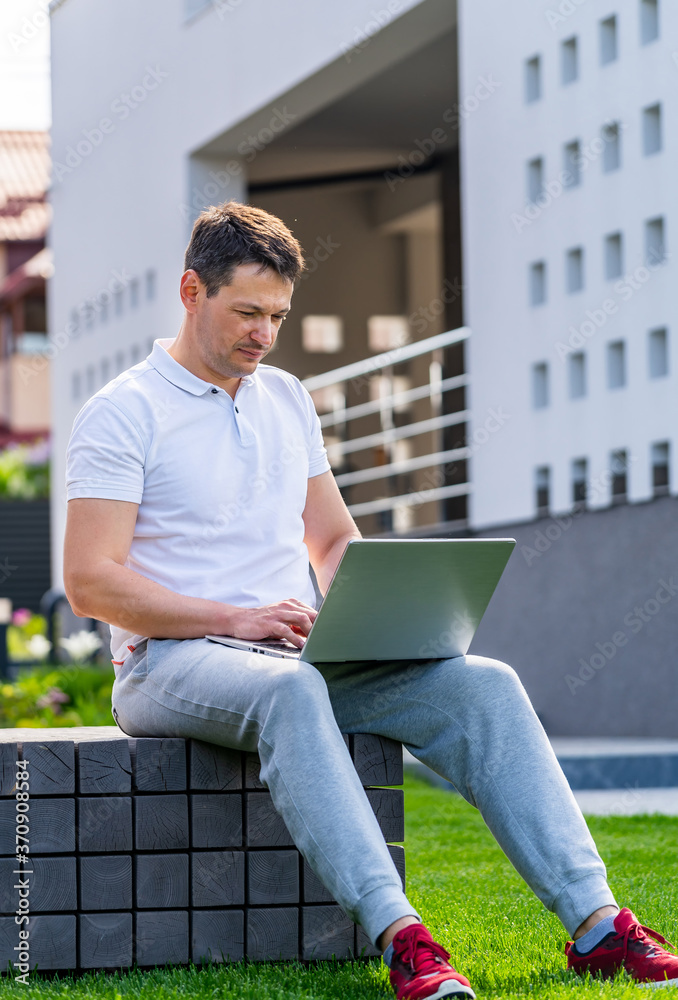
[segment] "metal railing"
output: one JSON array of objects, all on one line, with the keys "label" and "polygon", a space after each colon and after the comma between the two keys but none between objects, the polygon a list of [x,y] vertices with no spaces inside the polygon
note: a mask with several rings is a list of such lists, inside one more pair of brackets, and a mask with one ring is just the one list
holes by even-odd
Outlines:
[{"label": "metal railing", "polygon": [[[345,496],[359,486],[363,495],[354,501],[347,496],[348,508],[355,518],[381,514],[381,527],[405,530],[416,527],[417,511],[425,504],[436,503],[435,513],[426,523],[443,523],[441,502],[451,498],[467,495],[471,490],[468,481],[447,483],[450,464],[454,469],[470,456],[466,444],[445,448],[445,429],[465,424],[470,415],[466,408],[445,413],[444,394],[468,386],[468,376],[464,374],[443,378],[443,350],[467,339],[470,331],[463,327],[394,349],[304,380],[318,410],[330,460],[338,484]],[[394,369],[416,359],[423,359],[416,366],[421,384],[412,386],[413,376],[396,374]],[[367,402],[354,402],[366,388],[370,397]],[[409,480],[406,489],[402,488],[403,479]],[[428,470],[428,475],[421,477],[422,470]]]}]

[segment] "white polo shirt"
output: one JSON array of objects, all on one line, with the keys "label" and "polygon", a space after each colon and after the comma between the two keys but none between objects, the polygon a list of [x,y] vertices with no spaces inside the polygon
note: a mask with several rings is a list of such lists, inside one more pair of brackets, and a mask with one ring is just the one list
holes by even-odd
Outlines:
[{"label": "white polo shirt", "polygon": [[[67,452],[67,500],[86,497],[130,501],[140,504],[134,534],[126,566],[179,594],[246,607],[261,606],[293,597],[315,606],[302,518],[307,492],[307,480],[330,469],[314,402],[296,377],[270,365],[260,364],[253,375],[243,377],[234,400],[224,389],[195,376],[168,354],[172,338],[155,340],[151,355],[104,386],[82,407],[75,420]],[[111,649],[115,666],[124,660],[129,647],[145,638],[112,625]]]}]

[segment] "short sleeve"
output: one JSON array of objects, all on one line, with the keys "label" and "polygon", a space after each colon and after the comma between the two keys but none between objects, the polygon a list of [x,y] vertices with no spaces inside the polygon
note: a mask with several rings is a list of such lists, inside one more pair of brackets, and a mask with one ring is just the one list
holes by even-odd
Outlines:
[{"label": "short sleeve", "polygon": [[321,424],[312,399],[307,390],[303,389],[309,414],[310,429],[309,467],[308,478],[317,476],[331,469],[323,439]]},{"label": "short sleeve", "polygon": [[92,397],[76,417],[68,446],[66,460],[66,481],[67,499],[84,498],[114,499],[141,503],[144,485],[145,448],[140,434],[133,421],[106,397]]}]

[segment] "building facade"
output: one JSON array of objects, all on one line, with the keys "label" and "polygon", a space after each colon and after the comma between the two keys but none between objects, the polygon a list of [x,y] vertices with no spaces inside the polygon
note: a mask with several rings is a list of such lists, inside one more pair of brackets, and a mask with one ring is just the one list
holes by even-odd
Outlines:
[{"label": "building facade", "polygon": [[[235,196],[281,215],[304,246],[309,268],[294,294],[294,308],[271,361],[320,387],[314,394],[345,494],[365,533],[509,534],[519,545],[481,629],[482,649],[514,661],[551,732],[675,735],[674,710],[636,718],[627,698],[610,698],[607,684],[630,688],[641,652],[648,669],[650,703],[671,683],[669,615],[653,617],[634,644],[615,647],[614,673],[590,664],[639,600],[643,609],[667,573],[660,526],[671,524],[677,399],[672,345],[678,307],[670,293],[675,194],[671,185],[678,58],[669,40],[678,37],[678,11],[664,0],[553,0],[506,5],[497,0],[348,0],[343,5],[296,1],[293,11],[270,0],[147,0],[142,12],[128,0],[95,6],[82,0],[53,0],[53,245],[56,273],[50,298],[54,441],[53,482],[53,577],[60,586],[65,502],[65,448],[76,411],[101,385],[148,354],[155,338],[174,336],[182,319],[177,285],[192,221],[203,207]],[[644,541],[645,571],[633,578],[639,550],[615,543],[637,525]],[[360,453],[347,448],[346,411],[356,422],[349,436],[365,442]],[[464,326],[469,333],[441,347],[435,337]],[[425,350],[404,360],[397,349],[420,342]],[[601,571],[608,585],[604,602],[593,601]],[[602,564],[590,555],[593,538],[599,538]],[[579,615],[569,626],[565,609],[576,607]],[[340,368],[332,385],[319,377]],[[537,614],[545,599],[554,613]]]}]

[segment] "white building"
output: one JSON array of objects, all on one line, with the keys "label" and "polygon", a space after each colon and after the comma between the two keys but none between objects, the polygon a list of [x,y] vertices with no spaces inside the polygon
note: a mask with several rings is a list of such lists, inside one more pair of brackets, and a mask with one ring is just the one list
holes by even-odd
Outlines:
[{"label": "white building", "polygon": [[[541,597],[557,575],[591,604],[574,570],[559,567],[568,554],[584,561],[592,538],[614,541],[653,496],[678,491],[674,466],[677,395],[673,345],[678,306],[670,293],[676,208],[674,110],[678,93],[678,8],[666,0],[349,0],[343,3],[206,0],[89,3],[84,0],[53,0],[53,245],[56,274],[51,301],[54,417],[53,582],[59,587],[65,510],[64,453],[74,416],[87,397],[120,371],[145,357],[156,337],[174,336],[182,317],[177,287],[192,221],[203,206],[235,196],[275,212],[290,225],[306,250],[310,270],[295,292],[293,311],[273,361],[305,379],[354,364],[316,394],[342,485],[364,531],[512,533],[519,539],[514,586],[498,596],[496,656],[524,648],[516,595]],[[626,610],[665,569],[652,561],[634,589],[608,593],[605,613],[578,625],[582,649],[569,646],[543,692],[549,706],[563,694],[563,676]],[[359,363],[408,339],[415,343],[464,326],[470,338],[409,358],[388,354],[376,380]],[[558,624],[537,605],[544,641],[526,653],[525,683],[538,676],[540,657],[550,654]],[[359,407],[350,437],[366,438],[361,454],[344,449],[345,407]],[[572,529],[565,547],[554,543],[570,527],[573,508],[590,527]],[[607,674],[595,681],[612,706]],[[557,600],[574,606],[564,583]],[[406,393],[388,404],[380,393]]]}]

